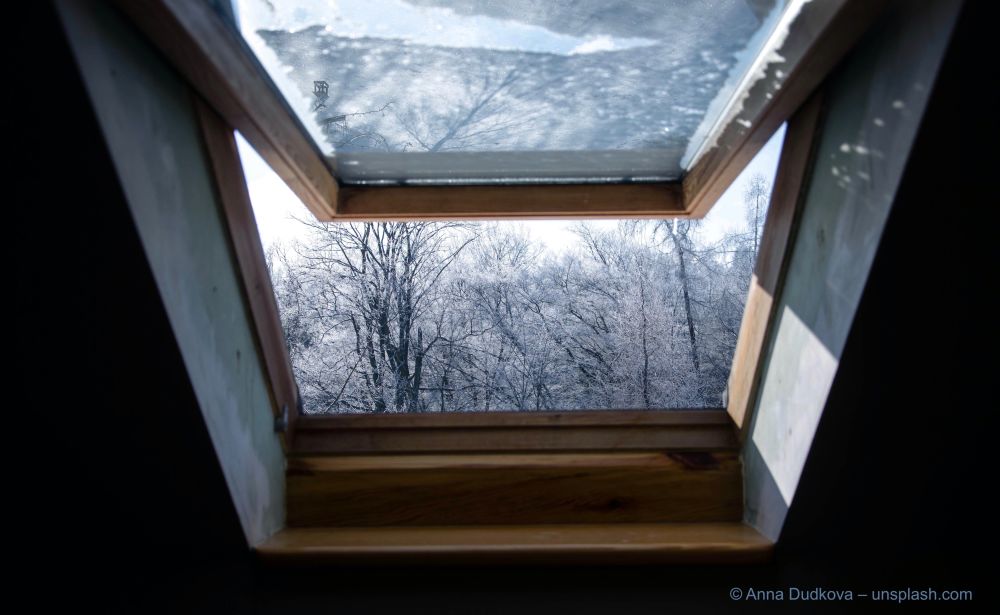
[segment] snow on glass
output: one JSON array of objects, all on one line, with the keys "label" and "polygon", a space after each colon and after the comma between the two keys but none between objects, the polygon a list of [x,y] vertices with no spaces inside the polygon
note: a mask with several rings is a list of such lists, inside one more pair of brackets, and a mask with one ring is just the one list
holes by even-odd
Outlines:
[{"label": "snow on glass", "polygon": [[767,207],[783,131],[778,132],[703,221],[658,220],[502,222],[318,223],[242,139],[240,145],[256,217],[261,230],[292,365],[307,413],[381,413],[454,411],[707,408],[721,407]]},{"label": "snow on glass", "polygon": [[597,181],[677,179],[682,165],[713,125],[787,6],[787,0],[714,0],[710,2],[651,0],[578,0],[570,3],[533,0],[235,0],[238,23],[243,36],[322,150],[334,156],[338,177],[347,182],[452,181]]}]

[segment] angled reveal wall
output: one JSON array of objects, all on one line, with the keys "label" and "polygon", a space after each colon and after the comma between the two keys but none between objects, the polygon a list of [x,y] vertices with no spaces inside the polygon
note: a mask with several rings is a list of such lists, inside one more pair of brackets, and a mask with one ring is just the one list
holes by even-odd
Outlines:
[{"label": "angled reveal wall", "polygon": [[189,88],[105,2],[65,1],[57,5],[126,196],[237,511],[249,544],[257,544],[284,525],[284,457],[278,436],[274,433],[269,384],[261,361],[203,146]]},{"label": "angled reveal wall", "polygon": [[825,87],[825,117],[783,288],[777,300],[776,320],[768,343],[750,434],[744,447],[746,519],[769,538],[777,539],[791,503],[844,348],[905,165],[961,3],[955,0],[935,0],[921,3],[895,2]]}]

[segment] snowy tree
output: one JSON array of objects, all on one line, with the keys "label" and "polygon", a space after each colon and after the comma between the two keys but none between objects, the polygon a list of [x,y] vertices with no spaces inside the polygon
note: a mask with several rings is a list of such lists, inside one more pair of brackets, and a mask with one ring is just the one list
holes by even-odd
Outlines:
[{"label": "snowy tree", "polygon": [[747,224],[714,242],[703,241],[698,222],[679,220],[622,222],[610,230],[581,223],[575,227],[576,243],[558,255],[544,250],[521,228],[509,223],[460,223],[448,222],[312,224],[312,238],[293,249],[271,254],[271,269],[296,376],[310,412],[395,412],[717,407],[721,405],[757,250],[768,192],[765,179],[754,177],[744,193]]}]

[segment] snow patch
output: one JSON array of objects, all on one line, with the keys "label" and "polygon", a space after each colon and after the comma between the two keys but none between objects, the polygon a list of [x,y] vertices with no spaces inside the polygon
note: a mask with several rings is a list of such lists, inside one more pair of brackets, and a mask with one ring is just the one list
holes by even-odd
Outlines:
[{"label": "snow patch", "polygon": [[322,24],[324,34],[356,39],[367,38],[381,38],[442,47],[525,51],[572,55],[625,49],[656,44],[653,40],[638,38],[623,38],[604,35],[592,38],[586,38],[558,33],[541,26],[481,15],[465,15],[447,7],[419,6],[396,0],[297,0],[293,3],[265,2],[261,0],[235,0],[239,10],[241,30],[246,35],[260,29],[282,30],[292,33]]},{"label": "snow patch", "polygon": [[[690,170],[703,155],[717,146],[717,141],[723,129],[741,113],[750,91],[759,80],[765,78],[770,65],[787,61],[778,52],[787,38],[791,26],[809,0],[791,0],[783,10],[774,9],[768,17],[768,21],[778,18],[772,29],[762,28],[751,40],[730,72],[730,78],[709,106],[703,121],[689,142],[681,161],[682,168]],[[776,75],[780,81],[784,73],[779,70]],[[761,43],[759,39],[763,36],[768,37]]]}]

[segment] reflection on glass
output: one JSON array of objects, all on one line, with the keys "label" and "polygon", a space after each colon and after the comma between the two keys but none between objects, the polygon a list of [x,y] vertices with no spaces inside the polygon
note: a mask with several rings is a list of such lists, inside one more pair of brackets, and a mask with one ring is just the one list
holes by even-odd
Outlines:
[{"label": "reflection on glass", "polygon": [[268,0],[236,0],[240,30],[323,151],[335,155],[338,175],[347,182],[419,179],[486,180],[492,178],[545,178],[674,179],[681,174],[680,163],[700,126],[711,124],[778,20],[784,0],[661,1],[580,0],[573,2],[542,2],[535,0],[308,0],[281,3]]}]

